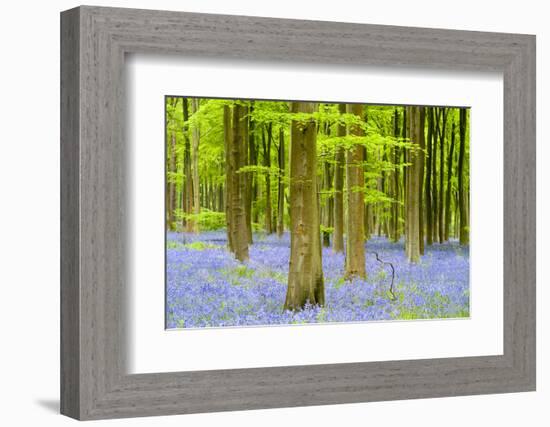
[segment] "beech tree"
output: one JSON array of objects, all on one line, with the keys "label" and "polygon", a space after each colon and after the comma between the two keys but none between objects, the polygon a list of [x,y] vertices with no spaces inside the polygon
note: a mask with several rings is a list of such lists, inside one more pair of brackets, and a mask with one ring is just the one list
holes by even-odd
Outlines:
[{"label": "beech tree", "polygon": [[447,161],[447,180],[445,198],[445,219],[444,238],[445,242],[449,240],[449,235],[452,217],[451,206],[452,180],[453,156],[454,152],[455,140],[455,123],[454,118],[452,122],[451,133],[451,141],[448,154]]},{"label": "beech tree", "polygon": [[438,224],[439,242],[441,243],[445,241],[445,235],[444,231],[445,227],[445,214],[444,195],[445,191],[444,186],[444,168],[445,152],[444,148],[446,127],[448,109],[444,108],[441,108],[441,124],[438,128],[438,133],[440,145],[439,158],[439,193],[438,205],[439,209],[438,214]]},{"label": "beech tree", "polygon": [[279,129],[278,159],[278,165],[279,169],[278,178],[278,189],[277,222],[277,233],[280,238],[284,232],[284,218],[285,196],[285,186],[284,182],[285,166],[285,154],[284,131],[282,125]]},{"label": "beech tree", "polygon": [[183,146],[183,198],[182,209],[185,215],[182,215],[182,227],[185,227],[188,232],[192,232],[192,221],[187,220],[192,211],[192,199],[193,190],[191,168],[191,148],[189,136],[189,115],[188,98],[182,98],[182,118],[183,122],[182,126]]},{"label": "beech tree", "polygon": [[270,123],[262,129],[262,142],[264,162],[264,166],[266,170],[265,177],[265,229],[268,234],[273,233],[272,218],[271,191],[271,175],[270,171],[271,167],[271,155],[272,133],[272,123]]},{"label": "beech tree", "polygon": [[407,169],[406,216],[407,231],[406,240],[406,253],[407,257],[410,262],[418,262],[420,258],[420,244],[421,208],[420,197],[422,189],[421,180],[421,174],[423,163],[422,147],[424,146],[424,107],[411,106],[408,111],[410,135],[411,142],[415,147],[408,152],[410,165]]},{"label": "beech tree", "polygon": [[[245,206],[246,214],[246,220],[248,239],[249,245],[253,242],[252,219],[252,204],[255,197],[255,178],[253,173],[247,173],[246,178]],[[247,118],[246,118],[248,126],[248,143],[246,165],[255,166],[257,162],[256,155],[255,132],[255,122],[253,118],[254,105],[254,101],[251,101],[251,105],[249,107],[249,113]]]},{"label": "beech tree", "polygon": [[[199,166],[199,160],[198,153],[199,155],[200,132],[199,124],[197,123],[192,127],[191,150],[191,165],[193,198],[192,199],[192,211],[196,219],[200,213]],[[199,112],[199,98],[191,98],[191,108],[193,116]],[[198,221],[194,218],[191,222],[191,230],[196,233],[199,231]]]},{"label": "beech tree", "polygon": [[[336,147],[334,170],[334,225],[333,250],[335,253],[344,252],[344,172],[345,168],[344,164],[345,158],[344,148],[340,145]],[[345,123],[338,123],[338,137],[345,137],[347,133]],[[339,114],[346,114],[346,104],[339,104]]]},{"label": "beech tree", "polygon": [[[317,125],[313,118],[305,119],[292,119],[291,126],[290,182],[290,228],[291,234],[290,255],[287,292],[284,307],[292,310],[301,309],[308,302],[313,305],[323,305],[325,297],[324,292],[324,281],[322,268],[319,213],[318,208],[319,204],[317,190],[317,152],[316,145]],[[317,104],[306,102],[291,102],[291,113],[311,114],[317,111]]]},{"label": "beech tree", "polygon": [[[364,216],[365,212],[364,189],[365,182],[364,173],[364,147],[356,143],[354,146],[347,150],[346,157],[347,197],[348,202],[347,215],[347,245],[345,269],[345,275],[348,278],[359,277],[365,277],[366,273],[365,266],[365,247]],[[362,119],[363,113],[363,108],[362,104],[347,104],[347,112],[356,116]],[[360,137],[364,135],[364,132],[360,125],[354,124],[349,127],[349,134]]]},{"label": "beech tree", "polygon": [[[174,232],[175,228],[175,219],[174,212],[175,214],[176,192],[176,187],[173,178],[169,180],[168,185],[167,193],[168,197],[168,203],[167,207],[168,215],[168,229]],[[172,173],[176,173],[176,138],[175,133],[172,133],[170,140],[170,156],[169,171]]]},{"label": "beech tree", "polygon": [[433,235],[434,231],[433,222],[432,197],[432,184],[431,186],[432,178],[433,152],[432,148],[433,146],[433,123],[434,119],[433,114],[433,108],[426,106],[425,113],[427,116],[427,138],[426,143],[427,155],[425,165],[426,169],[425,174],[425,198],[426,220],[426,245],[433,245]]},{"label": "beech tree", "polygon": [[459,125],[460,133],[460,146],[458,164],[458,193],[460,217],[460,244],[464,245],[469,243],[469,230],[467,202],[469,197],[466,183],[465,174],[466,142],[467,112],[466,108],[460,108],[460,121]]},{"label": "beech tree", "polygon": [[248,245],[248,234],[246,220],[245,194],[246,190],[246,174],[240,173],[240,169],[245,165],[246,144],[248,140],[247,131],[247,108],[237,103],[232,108],[227,105],[224,108],[224,119],[226,154],[226,158],[228,163],[226,168],[227,172],[227,230],[229,247],[239,261],[244,261],[249,258]]},{"label": "beech tree", "polygon": [[[392,155],[393,167],[392,174],[393,176],[391,189],[391,197],[393,198],[391,206],[391,221],[392,225],[390,229],[391,231],[390,237],[392,241],[397,242],[400,238],[400,206],[399,204],[401,199],[400,182],[400,171],[399,167],[400,163],[400,148],[397,144],[392,147],[393,157]],[[395,107],[393,115],[393,135],[396,139],[400,136],[399,129],[399,113],[397,107]]]},{"label": "beech tree", "polygon": [[431,165],[432,173],[432,189],[433,223],[432,238],[433,242],[440,242],[439,237],[439,213],[440,207],[439,203],[438,180],[438,169],[437,165],[438,145],[438,141],[437,136],[439,133],[440,113],[440,109],[434,107],[433,116],[432,151],[432,167]]}]

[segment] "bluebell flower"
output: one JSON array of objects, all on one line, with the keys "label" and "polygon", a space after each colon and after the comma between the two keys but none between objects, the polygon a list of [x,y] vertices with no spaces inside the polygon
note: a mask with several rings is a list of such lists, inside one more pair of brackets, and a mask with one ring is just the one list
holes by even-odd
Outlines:
[{"label": "bluebell flower", "polygon": [[[167,237],[166,276],[167,328],[184,328],[316,323],[323,322],[355,322],[400,319],[462,317],[469,315],[469,250],[455,241],[426,247],[426,252],[419,264],[409,264],[406,259],[403,242],[393,243],[384,238],[374,237],[367,242],[366,271],[366,279],[343,280],[345,258],[343,254],[333,254],[330,248],[323,248],[323,267],[325,282],[325,307],[307,304],[303,310],[295,311],[284,310],[290,249],[290,238],[287,232],[280,239],[275,235],[256,235],[254,244],[250,246],[250,260],[240,264],[226,248],[227,244],[225,231],[194,234],[168,232]],[[391,278],[389,267],[381,266],[369,251],[376,251],[382,260],[393,263],[396,270],[394,289],[396,299],[392,300],[388,291]]]}]

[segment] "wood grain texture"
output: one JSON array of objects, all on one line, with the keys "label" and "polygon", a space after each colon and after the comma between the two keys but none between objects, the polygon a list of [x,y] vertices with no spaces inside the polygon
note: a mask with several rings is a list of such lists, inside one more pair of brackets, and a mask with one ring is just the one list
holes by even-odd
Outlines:
[{"label": "wood grain texture", "polygon": [[61,139],[60,155],[61,173],[61,225],[61,263],[60,267],[61,285],[60,307],[61,311],[61,335],[60,340],[61,368],[60,372],[61,400],[61,412],[73,417],[78,417],[80,412],[80,387],[79,376],[80,370],[79,321],[80,317],[79,260],[79,105],[79,31],[79,15],[78,10],[67,11],[61,22],[61,109],[60,113],[61,121],[60,135]]},{"label": "wood grain texture", "polygon": [[[61,312],[61,393],[62,413],[78,419],[94,419],[297,406],[535,390],[535,36],[401,27],[92,7],[85,6],[62,13],[61,174]],[[125,368],[126,349],[125,298],[130,276],[126,253],[131,237],[125,227],[127,169],[126,161],[124,55],[128,53],[168,54],[242,60],[286,61],[298,66],[314,63],[324,67],[375,65],[461,70],[501,71],[504,76],[504,355],[497,356],[226,370],[128,375]]]}]

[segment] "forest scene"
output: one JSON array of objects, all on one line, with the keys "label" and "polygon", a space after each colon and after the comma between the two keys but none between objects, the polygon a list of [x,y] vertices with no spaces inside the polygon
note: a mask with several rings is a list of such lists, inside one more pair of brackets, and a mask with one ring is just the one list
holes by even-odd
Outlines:
[{"label": "forest scene", "polygon": [[166,328],[285,325],[333,322],[459,318],[470,316],[469,253],[469,180],[470,109],[459,107],[399,105],[386,105],[201,98],[166,96],[165,100]]}]

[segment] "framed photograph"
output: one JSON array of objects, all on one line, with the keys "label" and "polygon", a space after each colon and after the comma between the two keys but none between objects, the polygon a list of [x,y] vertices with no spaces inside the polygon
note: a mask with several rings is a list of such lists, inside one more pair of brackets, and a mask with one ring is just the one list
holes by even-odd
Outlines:
[{"label": "framed photograph", "polygon": [[81,6],[61,13],[61,413],[81,420],[345,403],[535,390],[535,36]]}]

